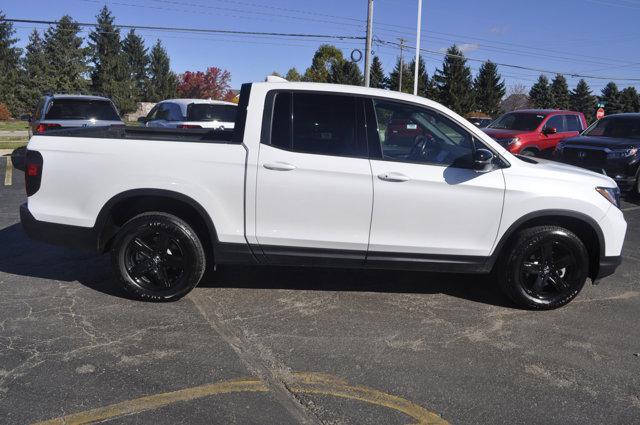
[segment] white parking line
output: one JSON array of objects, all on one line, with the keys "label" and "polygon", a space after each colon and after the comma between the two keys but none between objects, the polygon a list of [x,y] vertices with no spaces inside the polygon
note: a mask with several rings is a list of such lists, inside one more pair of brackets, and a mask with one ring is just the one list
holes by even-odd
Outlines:
[{"label": "white parking line", "polygon": [[10,157],[6,157],[7,162],[5,174],[4,185],[8,186],[12,185],[12,168],[13,170],[12,162]]},{"label": "white parking line", "polygon": [[633,206],[635,207],[622,208],[621,211],[631,211],[640,209],[640,206]]}]

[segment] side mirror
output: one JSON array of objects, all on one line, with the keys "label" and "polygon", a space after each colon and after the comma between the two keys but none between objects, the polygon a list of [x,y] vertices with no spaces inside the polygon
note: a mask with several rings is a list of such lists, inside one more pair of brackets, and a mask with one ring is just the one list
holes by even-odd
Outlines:
[{"label": "side mirror", "polygon": [[553,127],[545,127],[542,132],[544,133],[542,134],[549,135],[556,134],[557,132],[557,128]]},{"label": "side mirror", "polygon": [[138,117],[137,120],[138,123],[145,124],[147,121],[146,116],[140,116],[142,117]]},{"label": "side mirror", "polygon": [[493,168],[493,164],[494,154],[490,151],[486,149],[477,149],[473,155],[473,168],[478,172],[482,173],[491,171]]}]

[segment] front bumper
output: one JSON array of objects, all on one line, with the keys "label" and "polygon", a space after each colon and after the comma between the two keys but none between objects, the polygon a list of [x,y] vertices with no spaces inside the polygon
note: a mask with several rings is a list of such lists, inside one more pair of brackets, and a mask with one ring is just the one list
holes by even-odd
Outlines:
[{"label": "front bumper", "polygon": [[81,227],[41,221],[37,220],[30,212],[26,203],[23,203],[20,207],[20,218],[22,226],[28,236],[32,239],[55,245],[63,246],[84,251],[90,251],[94,252],[98,250],[98,239],[94,228]]}]

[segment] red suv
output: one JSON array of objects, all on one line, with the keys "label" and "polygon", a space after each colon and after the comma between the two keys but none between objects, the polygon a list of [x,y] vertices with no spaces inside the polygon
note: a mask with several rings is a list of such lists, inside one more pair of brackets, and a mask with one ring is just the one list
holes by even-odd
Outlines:
[{"label": "red suv", "polygon": [[519,110],[504,114],[488,126],[482,130],[512,153],[531,156],[550,155],[561,140],[576,136],[588,127],[584,114],[578,112],[559,110]]}]

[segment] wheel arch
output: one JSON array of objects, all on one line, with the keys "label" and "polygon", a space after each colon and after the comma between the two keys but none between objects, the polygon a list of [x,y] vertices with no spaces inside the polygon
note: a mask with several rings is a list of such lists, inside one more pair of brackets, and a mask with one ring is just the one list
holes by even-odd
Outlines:
[{"label": "wheel arch", "polygon": [[202,241],[207,255],[213,254],[218,242],[217,233],[212,219],[202,205],[192,198],[184,194],[168,190],[147,188],[145,189],[134,189],[119,193],[107,201],[101,209],[96,219],[95,230],[98,238],[97,245],[99,252],[104,252],[109,249],[112,241],[120,227],[127,221],[137,215],[145,212],[156,211],[172,214],[184,220],[192,226]]},{"label": "wheel arch", "polygon": [[529,213],[514,222],[501,237],[497,243],[489,259],[488,269],[492,269],[497,262],[498,258],[506,247],[508,250],[509,245],[513,239],[520,231],[534,226],[545,225],[555,225],[566,228],[577,235],[585,245],[589,254],[589,261],[590,265],[589,276],[593,279],[598,275],[599,263],[600,258],[605,258],[605,239],[602,230],[596,221],[591,217],[587,215],[576,211],[566,210],[542,210]]}]

